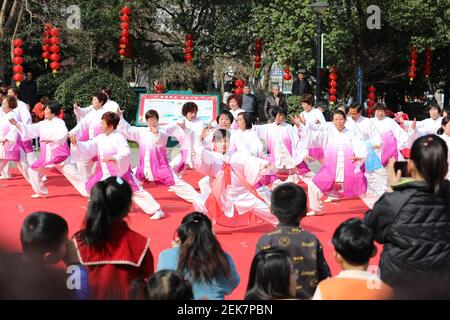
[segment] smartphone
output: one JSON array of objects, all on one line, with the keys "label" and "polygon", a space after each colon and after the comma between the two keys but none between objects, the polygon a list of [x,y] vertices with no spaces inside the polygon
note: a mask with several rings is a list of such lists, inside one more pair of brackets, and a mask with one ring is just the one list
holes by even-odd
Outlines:
[{"label": "smartphone", "polygon": [[401,172],[401,177],[409,177],[409,174],[407,168],[407,161],[396,161],[394,165],[395,172],[398,172],[399,169]]}]

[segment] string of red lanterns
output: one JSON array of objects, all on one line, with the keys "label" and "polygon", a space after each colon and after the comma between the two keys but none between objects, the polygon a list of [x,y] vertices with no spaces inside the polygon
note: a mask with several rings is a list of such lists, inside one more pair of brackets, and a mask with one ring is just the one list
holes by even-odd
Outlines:
[{"label": "string of red lanterns", "polygon": [[43,50],[42,57],[43,58],[46,68],[49,61],[51,53],[50,52],[50,45],[51,33],[52,25],[48,23],[44,25],[44,29],[42,43],[42,52]]},{"label": "string of red lanterns", "polygon": [[412,82],[416,76],[417,66],[417,60],[418,56],[417,54],[417,50],[415,46],[412,46],[410,50],[410,58],[409,76],[410,82]]},{"label": "string of red lanterns", "polygon": [[330,68],[329,81],[328,85],[329,87],[328,91],[329,95],[329,101],[332,106],[337,100],[336,93],[337,95],[337,78],[338,80],[337,72],[337,68],[333,66]]},{"label": "string of red lanterns", "polygon": [[52,61],[50,64],[50,68],[51,68],[54,75],[57,73],[60,68],[60,62],[59,64],[60,58],[60,54],[59,56],[60,49],[59,45],[60,41],[59,39],[60,31],[58,28],[52,28],[50,32],[51,36],[50,41],[51,47],[50,45],[50,50],[52,53],[50,56],[50,60]]},{"label": "string of red lanterns", "polygon": [[193,35],[189,34],[186,34],[185,37],[185,45],[184,54],[185,52],[184,58],[186,63],[188,64],[192,61],[193,57],[194,39]]},{"label": "string of red lanterns", "polygon": [[261,57],[262,51],[262,40],[260,39],[256,39],[255,44],[255,59],[254,68],[257,70],[261,68],[262,64],[262,55]]},{"label": "string of red lanterns", "polygon": [[287,81],[290,81],[292,78],[290,70],[290,68],[289,64],[286,63],[284,68],[283,70],[284,76],[283,74],[283,79]]},{"label": "string of red lanterns", "polygon": [[427,47],[425,50],[425,62],[423,70],[425,77],[428,79],[432,72],[432,52],[430,47]]},{"label": "string of red lanterns", "polygon": [[130,44],[129,24],[130,22],[131,8],[124,6],[121,10],[121,14],[120,19],[121,23],[120,26],[121,30],[119,42],[119,51],[120,59],[122,60],[126,57],[131,57]]},{"label": "string of red lanterns", "polygon": [[243,87],[245,83],[244,82],[242,79],[237,79],[239,80],[235,80],[234,84],[236,88],[235,89],[235,94],[240,95],[244,94],[243,93]]},{"label": "string of red lanterns", "polygon": [[14,49],[13,50],[13,54],[14,56],[12,61],[14,65],[13,68],[13,79],[16,83],[16,86],[19,87],[24,78],[23,73],[23,69],[22,65],[24,60],[22,56],[23,54],[23,49],[21,48],[24,42],[20,39],[15,39],[13,42]]},{"label": "string of red lanterns", "polygon": [[368,89],[369,93],[367,97],[368,99],[368,103],[367,101],[368,108],[367,113],[368,117],[372,117],[374,115],[374,111],[373,108],[375,104],[376,94],[376,89],[372,84]]}]

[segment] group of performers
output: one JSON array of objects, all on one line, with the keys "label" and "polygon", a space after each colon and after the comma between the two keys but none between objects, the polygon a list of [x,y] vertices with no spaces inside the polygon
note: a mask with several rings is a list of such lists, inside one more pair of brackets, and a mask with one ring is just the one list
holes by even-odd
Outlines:
[{"label": "group of performers", "polygon": [[[8,161],[16,162],[20,171],[34,191],[33,198],[48,197],[49,192],[45,185],[46,171],[52,169],[62,174],[83,197],[88,197],[94,184],[111,176],[118,176],[129,183],[133,191],[133,201],[154,220],[165,217],[160,205],[144,187],[147,181],[163,185],[199,210],[208,214],[215,223],[227,226],[240,226],[265,221],[276,226],[278,220],[270,213],[270,193],[273,188],[283,183],[304,181],[308,188],[310,216],[324,214],[324,206],[321,198],[326,195],[326,203],[346,197],[360,197],[368,194],[378,199],[387,189],[387,174],[385,168],[390,158],[403,159],[403,150],[410,147],[415,138],[439,131],[446,143],[450,143],[450,116],[442,117],[438,105],[431,105],[430,118],[422,121],[396,121],[386,116],[386,105],[376,104],[374,119],[362,116],[362,106],[352,105],[346,111],[334,110],[331,122],[326,122],[320,110],[313,108],[313,95],[304,95],[301,101],[304,112],[290,118],[293,125],[286,123],[286,110],[278,107],[273,110],[274,122],[261,125],[253,124],[252,115],[241,109],[239,96],[231,95],[228,99],[231,111],[222,110],[213,123],[205,123],[197,117],[198,107],[194,102],[188,102],[183,105],[181,122],[159,125],[159,115],[154,109],[145,113],[146,127],[133,127],[125,120],[117,103],[109,99],[111,92],[105,89],[93,95],[91,107],[83,108],[73,105],[78,124],[69,132],[64,121],[58,118],[62,106],[55,101],[50,101],[44,109],[45,120],[32,124],[29,108],[17,98],[17,93],[12,90],[3,99],[0,114],[0,168],[3,178],[9,178]],[[182,178],[186,169],[193,169],[205,176],[198,183],[200,192]],[[139,162],[137,168],[130,168],[130,150],[127,140],[139,143]],[[166,146],[170,136],[176,138],[180,145],[180,152],[169,162]],[[40,138],[40,153],[39,158],[30,146],[33,138]],[[316,174],[310,170],[308,163],[316,160],[321,165]],[[284,175],[287,179],[280,179]]]}]

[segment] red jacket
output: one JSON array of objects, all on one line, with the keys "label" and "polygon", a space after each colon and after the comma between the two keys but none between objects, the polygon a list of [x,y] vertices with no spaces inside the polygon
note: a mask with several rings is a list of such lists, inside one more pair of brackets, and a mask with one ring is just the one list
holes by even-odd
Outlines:
[{"label": "red jacket", "polygon": [[149,248],[149,239],[131,230],[125,221],[120,221],[113,225],[112,235],[113,241],[107,243],[105,250],[101,251],[92,246],[89,246],[77,239],[73,239],[76,248],[77,254],[81,264],[87,266],[89,277],[89,283],[92,295],[95,299],[129,299],[130,287],[132,281],[137,278],[147,278],[154,273],[154,262],[152,254]]}]

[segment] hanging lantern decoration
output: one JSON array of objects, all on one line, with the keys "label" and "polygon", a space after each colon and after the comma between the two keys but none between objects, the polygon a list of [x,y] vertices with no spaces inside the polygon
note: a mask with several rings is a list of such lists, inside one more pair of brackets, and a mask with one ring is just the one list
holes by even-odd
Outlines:
[{"label": "hanging lantern decoration", "polygon": [[260,39],[256,39],[255,44],[255,61],[254,66],[255,70],[257,70],[261,69],[262,63],[261,64],[262,60],[262,40]]},{"label": "hanging lantern decoration", "polygon": [[432,70],[432,52],[430,47],[427,47],[425,50],[425,61],[423,71],[426,78],[427,80],[431,74]]},{"label": "hanging lantern decoration", "polygon": [[130,42],[129,24],[130,22],[131,8],[124,6],[121,10],[120,20],[121,22],[120,27],[121,29],[119,41],[119,50],[118,52],[120,56],[120,59],[123,60],[127,57],[129,58],[131,57]]},{"label": "hanging lantern decoration", "polygon": [[156,86],[155,84],[155,91],[158,93],[162,94],[164,91],[164,85],[160,83],[159,82]]},{"label": "hanging lantern decoration", "polygon": [[51,39],[51,35],[52,25],[48,23],[44,25],[43,39],[42,42],[42,57],[44,61],[46,68],[50,59],[51,51],[50,53]]},{"label": "hanging lantern decoration", "polygon": [[21,48],[24,42],[20,39],[17,39],[13,40],[13,47],[14,45],[13,54],[14,56],[12,61],[14,65],[13,68],[14,76],[13,74],[13,79],[16,83],[16,86],[19,87],[24,78],[23,73],[23,69],[22,65],[24,60],[23,59],[22,54],[23,56],[23,49]]},{"label": "hanging lantern decoration", "polygon": [[418,57],[417,50],[415,46],[412,46],[410,50],[410,58],[409,76],[410,82],[412,82],[416,76],[417,66],[417,61]]},{"label": "hanging lantern decoration", "polygon": [[368,117],[373,117],[374,113],[374,112],[373,108],[375,104],[376,94],[376,89],[372,84],[368,89],[369,94],[368,95],[367,97],[368,101],[367,103],[368,107],[367,113]]},{"label": "hanging lantern decoration", "polygon": [[52,72],[55,76],[56,74],[60,68],[60,62],[59,64],[60,58],[60,49],[59,45],[60,39],[59,41],[60,30],[57,28],[52,28],[50,31],[51,38],[49,40],[49,58],[52,62],[50,64],[50,69],[52,69]]},{"label": "hanging lantern decoration", "polygon": [[194,43],[193,39],[194,39],[193,35],[189,34],[186,34],[185,38],[185,42],[184,57],[186,64],[192,63],[191,62],[193,58],[193,51]]},{"label": "hanging lantern decoration", "polygon": [[290,68],[289,64],[286,63],[284,68],[283,71],[284,75],[283,73],[283,79],[286,81],[290,81],[292,78],[290,70]]},{"label": "hanging lantern decoration", "polygon": [[330,68],[329,81],[329,87],[328,91],[329,95],[329,100],[331,105],[335,105],[334,104],[337,100],[336,93],[337,95],[337,78],[338,80],[337,72],[337,68],[335,68],[334,66]]},{"label": "hanging lantern decoration", "polygon": [[234,83],[235,87],[234,93],[238,95],[242,95],[243,93],[243,88],[245,83],[244,82],[242,79],[238,79],[237,81],[236,79]]}]

